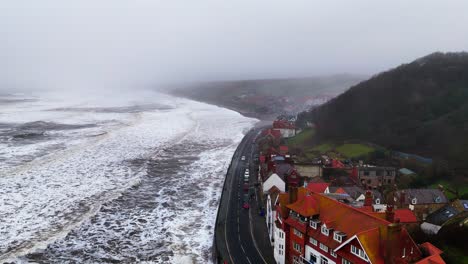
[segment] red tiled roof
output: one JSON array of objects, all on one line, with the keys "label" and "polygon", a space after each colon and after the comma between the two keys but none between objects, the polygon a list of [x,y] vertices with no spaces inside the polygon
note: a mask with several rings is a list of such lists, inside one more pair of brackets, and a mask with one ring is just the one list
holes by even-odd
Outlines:
[{"label": "red tiled roof", "polygon": [[329,187],[329,183],[312,183],[312,182],[308,184],[306,188],[308,191],[316,193],[322,193]]},{"label": "red tiled roof", "polygon": [[277,120],[273,122],[273,128],[286,129],[295,129],[295,127],[294,123],[284,120]]},{"label": "red tiled roof", "polygon": [[281,131],[277,129],[267,129],[262,132],[262,135],[265,136],[271,135],[272,136],[276,139],[280,139],[281,137]]},{"label": "red tiled roof", "polygon": [[288,146],[281,145],[279,148],[280,152],[285,153],[287,153],[289,150]]},{"label": "red tiled roof", "polygon": [[426,242],[421,244],[421,247],[427,250],[427,252],[431,255],[439,255],[443,253],[444,252],[430,243],[428,242]]},{"label": "red tiled roof", "polygon": [[264,155],[260,155],[259,159],[261,163],[264,163],[265,161],[265,156]]},{"label": "red tiled roof", "polygon": [[294,203],[286,206],[295,212],[296,212],[305,217],[309,217],[313,215],[318,214],[318,209],[317,211],[318,206],[316,198],[314,196],[307,194],[306,196],[301,199],[299,199]]},{"label": "red tiled roof", "polygon": [[421,248],[425,249],[427,254],[430,255],[425,258],[414,263],[417,264],[445,264],[445,262],[440,256],[440,254],[444,252],[442,251],[430,243],[428,242],[424,242],[426,243],[420,244]]},{"label": "red tiled roof", "polygon": [[[385,259],[390,256],[385,257],[386,248],[392,248],[391,258],[398,260],[402,260],[401,252],[406,248],[413,248],[416,250],[406,251],[406,259],[413,262],[422,257],[422,254],[416,244],[408,233],[406,229],[397,224],[393,224],[368,212],[360,210],[330,198],[325,195],[314,192],[308,193],[306,188],[298,188],[297,202],[285,206],[303,216],[308,217],[318,215],[321,222],[329,228],[345,233],[346,235],[345,243],[355,236],[359,241],[368,256],[371,263],[383,264]],[[307,235],[316,239],[332,249],[342,248],[343,244],[334,240],[333,235],[326,236],[322,234],[320,228],[314,229],[308,228]],[[423,264],[435,263],[438,264],[444,263],[438,255],[441,251],[429,243],[423,244],[431,256],[416,263]],[[289,216],[286,223],[302,231],[304,225],[294,218]],[[407,212],[403,211],[399,214],[406,216]],[[392,240],[387,240],[388,235],[392,237]],[[343,253],[338,249],[339,254]]]},{"label": "red tiled roof", "polygon": [[399,219],[401,223],[413,223],[417,222],[417,219],[414,213],[409,209],[398,209],[394,211],[395,213],[395,219]]},{"label": "red tiled roof", "polygon": [[335,168],[344,168],[345,166],[341,161],[333,159],[332,162],[332,167]]}]

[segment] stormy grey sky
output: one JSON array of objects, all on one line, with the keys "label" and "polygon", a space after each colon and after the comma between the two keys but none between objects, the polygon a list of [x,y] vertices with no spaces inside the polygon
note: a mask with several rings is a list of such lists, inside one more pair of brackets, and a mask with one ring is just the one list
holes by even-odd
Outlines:
[{"label": "stormy grey sky", "polygon": [[371,0],[315,1],[311,0],[297,1],[258,1],[252,0],[220,1],[186,1],[168,0],[164,1],[120,0],[40,1],[4,0],[0,6],[0,90],[9,88],[46,89],[100,89],[143,86],[158,83],[229,79],[307,76],[341,73],[373,74],[435,51],[455,51],[468,50],[468,0],[402,0],[380,1]]}]

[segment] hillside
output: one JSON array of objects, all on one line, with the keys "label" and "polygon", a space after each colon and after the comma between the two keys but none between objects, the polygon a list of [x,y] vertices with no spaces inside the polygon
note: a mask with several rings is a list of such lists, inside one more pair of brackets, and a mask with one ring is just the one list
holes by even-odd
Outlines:
[{"label": "hillside", "polygon": [[242,113],[245,115],[257,117],[263,119],[270,119],[284,113],[297,113],[304,110],[327,101],[341,93],[346,89],[364,79],[364,77],[360,76],[345,74],[329,76],[304,78],[284,79],[247,80],[235,81],[223,81],[203,83],[178,88],[171,91],[172,94],[219,105],[233,109]]},{"label": "hillside", "polygon": [[369,141],[396,150],[448,161],[451,168],[464,173],[468,172],[468,53],[435,53],[375,76],[352,87],[347,91],[324,105],[299,115],[299,122],[303,125],[308,121],[313,121],[317,127],[316,137],[321,140],[344,140],[353,139]]}]

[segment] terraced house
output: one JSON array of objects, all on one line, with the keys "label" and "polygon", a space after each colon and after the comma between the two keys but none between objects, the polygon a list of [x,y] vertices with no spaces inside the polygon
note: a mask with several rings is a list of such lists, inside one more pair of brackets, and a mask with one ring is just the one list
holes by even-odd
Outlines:
[{"label": "terraced house", "polygon": [[288,200],[284,194],[280,195],[277,211],[276,233],[281,235],[280,242],[284,244],[283,247],[275,247],[275,251],[281,248],[282,252],[275,252],[275,258],[279,256],[278,263],[289,263],[298,264],[309,263],[330,264],[371,263],[375,264],[386,263],[445,263],[440,256],[442,252],[429,243],[417,245],[410,236],[406,230],[399,222],[391,209],[386,212],[386,219],[377,217],[364,211],[355,208],[328,197],[324,194],[315,193],[301,187],[289,189]]}]

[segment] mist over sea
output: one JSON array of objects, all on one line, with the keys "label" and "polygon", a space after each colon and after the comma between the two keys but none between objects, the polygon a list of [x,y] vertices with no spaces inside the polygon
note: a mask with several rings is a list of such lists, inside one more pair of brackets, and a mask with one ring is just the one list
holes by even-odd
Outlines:
[{"label": "mist over sea", "polygon": [[17,94],[0,94],[0,261],[51,263],[141,262],[162,263],[211,263],[212,238],[217,207],[225,174],[231,158],[244,133],[254,125],[257,120],[244,117],[227,109],[148,91],[84,97],[46,93],[34,96]]}]

